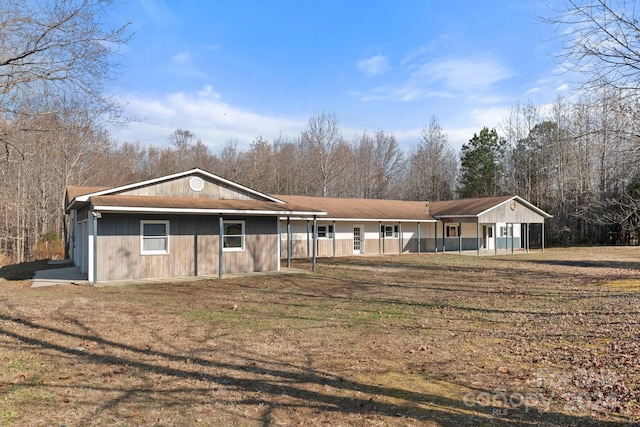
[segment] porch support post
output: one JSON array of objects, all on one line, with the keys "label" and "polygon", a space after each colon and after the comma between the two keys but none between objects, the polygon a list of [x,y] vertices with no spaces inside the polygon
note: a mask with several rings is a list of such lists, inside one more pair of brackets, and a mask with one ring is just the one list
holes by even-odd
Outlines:
[{"label": "porch support post", "polygon": [[307,240],[307,248],[306,253],[307,259],[310,255],[310,222],[307,218],[306,224],[307,228],[306,232]]},{"label": "porch support post", "polygon": [[541,238],[542,246],[542,251],[544,254],[545,246],[545,226],[544,219],[541,225],[542,225],[542,240]]},{"label": "porch support post", "polygon": [[291,217],[287,216],[287,267],[290,268],[291,266],[291,257],[292,245],[291,224],[290,218]]},{"label": "porch support post", "polygon": [[336,222],[334,219],[333,224],[333,256],[335,257],[337,252],[337,248],[336,233]]},{"label": "porch support post", "polygon": [[479,218],[477,218],[476,236],[477,256],[480,256],[480,248],[481,244],[480,237],[480,229]]},{"label": "porch support post", "polygon": [[421,252],[421,225],[419,221],[417,224],[417,253],[420,254]]},{"label": "porch support post", "polygon": [[312,246],[313,250],[311,251],[313,252],[312,257],[312,271],[315,272],[316,270],[316,257],[317,247],[316,249],[317,243],[317,215],[313,215],[313,224],[312,241],[313,239]]},{"label": "porch support post", "polygon": [[499,234],[497,228],[497,223],[495,223],[493,224],[494,232],[494,254],[497,255],[498,251],[498,247],[497,249],[498,243],[498,236]]},{"label": "porch support post", "polygon": [[434,245],[435,253],[439,252],[438,251],[438,245],[437,228],[437,222],[438,221],[434,222]]},{"label": "porch support post", "polygon": [[515,229],[513,222],[511,225],[511,252],[513,255],[514,251],[514,241],[515,243],[514,236],[514,227]]},{"label": "porch support post", "polygon": [[223,252],[224,244],[223,240],[224,232],[224,227],[223,216],[221,213],[219,216],[219,247],[218,274],[219,278],[222,278],[223,274]]},{"label": "porch support post", "polygon": [[379,221],[378,232],[379,230],[379,254],[382,254],[383,252],[383,238],[382,223],[383,222]]},{"label": "porch support post", "polygon": [[98,235],[97,231],[98,225],[98,218],[101,218],[101,212],[90,212],[93,217],[93,255],[92,259],[93,269],[93,275],[92,282],[94,286],[97,285],[97,280],[98,276],[97,271],[98,258],[97,253],[97,239]]},{"label": "porch support post", "polygon": [[398,236],[399,252],[400,256],[403,252],[403,239],[402,228],[402,224],[400,221],[398,224]]},{"label": "porch support post", "polygon": [[446,252],[446,248],[445,231],[445,224],[443,221],[442,226],[442,233],[443,249],[443,253]]},{"label": "porch support post", "polygon": [[461,222],[459,222],[458,225],[458,238],[459,250],[459,254],[463,253],[462,252],[462,237],[461,233],[462,229],[461,226]]}]

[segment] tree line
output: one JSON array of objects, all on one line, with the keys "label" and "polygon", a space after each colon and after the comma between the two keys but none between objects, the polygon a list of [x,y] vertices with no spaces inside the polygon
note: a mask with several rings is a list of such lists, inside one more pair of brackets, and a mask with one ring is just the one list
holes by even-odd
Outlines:
[{"label": "tree line", "polygon": [[63,0],[38,2],[35,9],[10,0],[0,2],[0,47],[0,149],[0,255],[14,263],[42,256],[42,246],[65,236],[64,199],[67,184],[111,187],[198,167],[268,194],[293,194],[326,197],[378,198],[433,201],[467,197],[519,195],[553,215],[546,228],[548,242],[560,244],[594,243],[638,244],[640,199],[638,105],[639,76],[633,59],[640,59],[635,18],[623,9],[625,4],[602,0],[571,2],[568,11],[552,22],[571,26],[566,60],[573,64],[621,56],[619,63],[609,59],[606,67],[594,68],[582,91],[542,107],[529,103],[514,105],[499,127],[478,129],[458,154],[452,147],[436,115],[426,124],[412,147],[401,147],[391,131],[365,131],[350,139],[344,137],[336,114],[320,111],[312,113],[304,130],[294,137],[280,137],[270,141],[258,136],[249,147],[241,147],[237,141],[228,141],[215,153],[208,146],[219,141],[202,141],[188,129],[178,129],[167,137],[169,142],[147,147],[135,142],[116,143],[105,130],[105,120],[120,121],[122,109],[106,94],[106,84],[117,72],[117,50],[128,41],[127,23],[107,28],[98,24],[109,11],[109,0]]}]

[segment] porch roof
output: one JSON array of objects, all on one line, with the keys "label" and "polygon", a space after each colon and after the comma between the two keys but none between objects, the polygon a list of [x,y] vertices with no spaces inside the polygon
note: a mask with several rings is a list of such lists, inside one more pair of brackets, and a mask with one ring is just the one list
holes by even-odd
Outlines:
[{"label": "porch roof", "polygon": [[379,220],[436,222],[436,218],[429,214],[426,202],[422,201],[389,200],[379,199],[328,198],[321,197],[282,195],[275,195],[276,198],[299,205],[307,206],[327,212],[327,219],[350,220]]},{"label": "porch roof", "polygon": [[227,199],[193,198],[108,195],[102,196],[92,196],[90,200],[93,210],[103,212],[150,213],[205,214],[232,214],[255,215],[292,215],[301,216],[326,215],[326,212],[290,203],[284,203],[261,200],[243,200]]}]

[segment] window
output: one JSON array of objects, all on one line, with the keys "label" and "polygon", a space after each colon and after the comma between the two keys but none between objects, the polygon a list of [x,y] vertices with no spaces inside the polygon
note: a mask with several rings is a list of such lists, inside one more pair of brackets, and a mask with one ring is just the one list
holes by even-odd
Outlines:
[{"label": "window", "polygon": [[148,221],[143,220],[141,223],[141,254],[144,255],[165,254],[169,254],[169,221],[147,220]]},{"label": "window", "polygon": [[449,237],[459,237],[459,233],[458,226],[456,225],[447,225],[446,230],[446,236]]},{"label": "window", "polygon": [[500,229],[500,237],[509,237],[513,235],[513,227],[501,226]]},{"label": "window", "polygon": [[397,225],[395,226],[388,226],[382,225],[381,228],[381,233],[383,237],[388,238],[397,238],[399,233],[399,229]]},{"label": "window", "polygon": [[223,240],[223,251],[244,251],[244,221],[224,221]]},{"label": "window", "polygon": [[333,236],[334,230],[333,225],[324,225],[322,226],[318,226],[318,232],[317,237],[320,238],[333,238]]}]

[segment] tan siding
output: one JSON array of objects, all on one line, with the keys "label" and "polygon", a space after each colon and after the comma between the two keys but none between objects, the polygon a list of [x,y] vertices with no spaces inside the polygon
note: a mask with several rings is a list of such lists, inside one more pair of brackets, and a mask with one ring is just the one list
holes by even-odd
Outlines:
[{"label": "tan siding", "polygon": [[480,216],[480,223],[540,223],[544,222],[544,218],[520,203],[515,202],[516,210],[511,210],[510,205],[511,205],[510,201],[493,209]]},{"label": "tan siding", "polygon": [[[98,281],[159,277],[190,276],[196,273],[196,258],[198,275],[218,274],[219,245],[218,216],[192,216],[170,215],[165,216],[105,214],[99,222],[99,234],[98,254],[99,260]],[[276,218],[258,218],[250,217],[245,219],[245,252],[227,252],[223,254],[224,272],[273,271],[278,269]],[[140,219],[170,220],[170,233],[169,254],[155,255],[140,255]]]},{"label": "tan siding", "polygon": [[144,187],[125,191],[119,194],[126,195],[139,196],[174,197],[183,197],[206,198],[221,199],[248,200],[261,199],[250,193],[242,192],[235,188],[227,186],[220,182],[212,181],[202,177],[205,183],[204,188],[199,192],[192,191],[189,186],[189,181],[193,176],[185,176],[173,180],[161,182]]},{"label": "tan siding", "polygon": [[370,255],[375,254],[379,254],[380,250],[379,239],[367,239],[365,242],[365,254],[369,254]]}]

